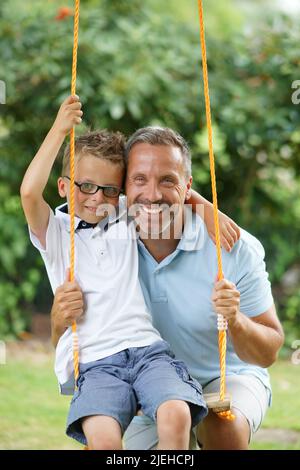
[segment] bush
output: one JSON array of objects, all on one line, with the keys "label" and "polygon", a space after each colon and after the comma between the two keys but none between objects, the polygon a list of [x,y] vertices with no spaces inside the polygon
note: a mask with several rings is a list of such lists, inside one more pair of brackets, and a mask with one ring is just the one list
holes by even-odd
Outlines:
[{"label": "bush", "polygon": [[[299,261],[300,245],[300,205],[298,196],[300,159],[299,107],[291,103],[292,82],[298,78],[299,63],[298,48],[300,34],[295,20],[279,16],[255,27],[222,39],[211,30],[207,30],[207,41],[218,189],[220,207],[244,227],[260,238],[266,249],[268,266],[276,292],[280,287],[282,276]],[[211,197],[200,58],[198,23],[191,25],[166,14],[151,10],[140,0],[130,2],[102,0],[86,2],[81,11],[77,90],[84,104],[85,122],[88,127],[104,127],[121,130],[127,134],[144,125],[161,124],[175,128],[190,142],[193,154],[193,171],[195,187],[206,197]],[[5,78],[7,86],[7,104],[0,120],[0,166],[3,204],[0,209],[1,223],[10,228],[0,234],[3,272],[0,279],[1,298],[5,298],[0,329],[1,334],[21,329],[19,312],[37,302],[36,291],[49,299],[49,293],[39,282],[41,271],[37,253],[30,246],[17,194],[25,170],[50,126],[62,99],[69,93],[73,21],[71,16],[55,20],[57,2],[45,3],[37,0],[29,7],[27,3],[14,0],[0,5],[0,49],[1,53],[0,76]],[[300,335],[300,312],[293,299],[299,299],[299,291],[288,292],[281,289],[281,298],[277,299],[281,318],[296,337]],[[50,180],[45,197],[53,206],[58,203],[55,181],[58,173],[57,167]]]}]

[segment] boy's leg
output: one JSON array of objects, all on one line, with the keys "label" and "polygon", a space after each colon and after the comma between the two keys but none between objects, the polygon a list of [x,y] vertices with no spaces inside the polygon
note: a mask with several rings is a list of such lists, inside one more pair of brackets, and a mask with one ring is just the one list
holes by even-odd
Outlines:
[{"label": "boy's leg", "polygon": [[[160,440],[159,448],[178,449],[188,449],[189,434],[185,428],[197,425],[207,414],[207,408],[203,398],[201,386],[190,376],[186,367],[182,362],[175,359],[167,343],[161,340],[144,349],[143,353],[137,363],[137,372],[133,387],[136,394],[137,400],[141,407],[141,411],[147,416],[156,421],[159,427],[158,432]],[[166,434],[166,439],[162,436]]]},{"label": "boy's leg", "polygon": [[89,416],[89,417],[82,419],[82,428],[84,433],[87,440],[89,450],[122,450],[122,435],[121,428],[119,424],[114,418],[107,416]]},{"label": "boy's leg", "polygon": [[[94,432],[89,432],[90,426],[96,431],[97,441],[100,440],[99,436],[100,430],[105,432],[104,436],[114,441],[114,446],[120,447],[119,439],[121,434],[125,431],[136,412],[137,405],[135,395],[131,385],[128,382],[126,362],[126,355],[123,351],[112,356],[96,361],[80,365],[80,375],[78,381],[78,389],[76,390],[71,403],[67,423],[67,428],[66,432],[68,436],[75,439],[85,445],[87,445],[87,439],[83,427],[83,423],[86,418],[94,417],[87,426],[87,431],[91,439]],[[112,422],[114,425],[109,425],[109,433],[106,433],[106,427],[98,424],[99,420],[105,418],[108,423]],[[113,439],[114,432],[110,431],[115,429],[118,422],[117,443]],[[92,446],[96,445],[93,440]]]},{"label": "boy's leg", "polygon": [[191,425],[191,415],[189,406],[185,401],[177,400],[168,400],[160,405],[157,410],[157,429],[159,441],[158,444],[157,449],[164,450],[189,450],[189,441]]}]

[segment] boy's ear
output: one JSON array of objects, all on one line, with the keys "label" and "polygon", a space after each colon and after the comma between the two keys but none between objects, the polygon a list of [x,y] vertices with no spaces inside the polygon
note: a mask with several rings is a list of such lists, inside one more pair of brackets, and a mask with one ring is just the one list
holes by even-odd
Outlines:
[{"label": "boy's ear", "polygon": [[67,188],[66,183],[64,178],[60,177],[59,177],[57,182],[58,188],[58,192],[61,197],[64,198],[67,196]]},{"label": "boy's ear", "polygon": [[187,190],[185,198],[186,201],[190,199],[192,190],[192,183],[193,179],[191,175],[187,183]]}]

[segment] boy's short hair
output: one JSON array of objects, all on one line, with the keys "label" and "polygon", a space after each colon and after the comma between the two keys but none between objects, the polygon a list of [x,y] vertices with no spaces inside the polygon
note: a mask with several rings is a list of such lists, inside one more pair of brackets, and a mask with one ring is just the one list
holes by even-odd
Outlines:
[{"label": "boy's short hair", "polygon": [[[123,134],[119,132],[113,132],[103,129],[104,130],[91,131],[83,135],[79,136],[75,139],[75,158],[79,159],[84,156],[89,155],[105,160],[107,160],[114,164],[118,164],[123,169],[125,169],[125,138]],[[65,149],[62,162],[62,175],[65,175],[69,171],[70,157],[70,144],[68,144]]]}]

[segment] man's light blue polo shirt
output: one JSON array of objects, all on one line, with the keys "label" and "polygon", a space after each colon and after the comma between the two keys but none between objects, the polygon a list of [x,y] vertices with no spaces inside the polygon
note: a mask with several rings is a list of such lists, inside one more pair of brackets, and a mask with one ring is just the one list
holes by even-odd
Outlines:
[{"label": "man's light blue polo shirt", "polygon": [[[152,314],[154,325],[171,347],[177,358],[185,361],[192,375],[204,386],[220,376],[218,344],[217,318],[212,306],[211,296],[217,273],[216,249],[207,232],[205,225],[199,217],[194,214],[187,218],[183,235],[175,251],[158,264],[139,239],[139,259],[140,279],[147,305]],[[240,311],[249,317],[259,316],[274,304],[271,289],[264,261],[264,250],[260,242],[246,231],[241,230],[241,237],[230,253],[222,251],[224,277],[235,284],[241,295]],[[228,334],[226,374],[249,374],[258,377],[266,387],[270,389],[268,370],[241,361],[235,352]]]}]

